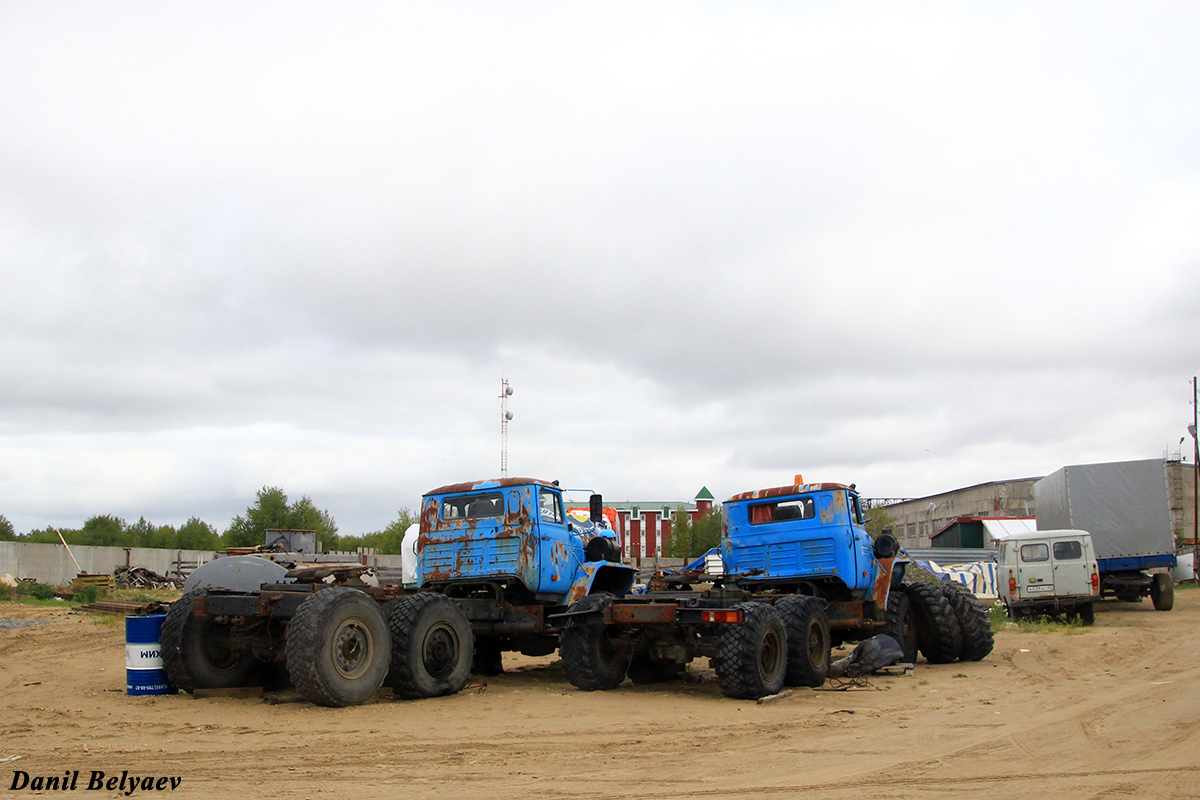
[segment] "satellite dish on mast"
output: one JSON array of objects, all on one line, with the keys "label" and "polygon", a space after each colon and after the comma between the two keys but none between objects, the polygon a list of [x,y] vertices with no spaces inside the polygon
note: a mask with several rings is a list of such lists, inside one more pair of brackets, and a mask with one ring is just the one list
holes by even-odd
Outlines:
[{"label": "satellite dish on mast", "polygon": [[511,420],[512,420],[514,416],[513,412],[509,410],[505,412],[505,419],[510,421]]},{"label": "satellite dish on mast", "polygon": [[509,396],[513,395],[513,388],[510,386],[505,386],[505,394]]}]

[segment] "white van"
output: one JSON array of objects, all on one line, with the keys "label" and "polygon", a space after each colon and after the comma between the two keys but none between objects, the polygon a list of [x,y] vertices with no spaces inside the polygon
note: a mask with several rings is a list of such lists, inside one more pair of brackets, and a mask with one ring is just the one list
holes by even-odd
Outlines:
[{"label": "white van", "polygon": [[1040,530],[1014,533],[997,540],[997,591],[1013,620],[1023,616],[1064,613],[1070,618],[1077,615],[1086,626],[1094,621],[1094,602],[1099,599],[1099,571],[1090,533],[1078,530]]}]

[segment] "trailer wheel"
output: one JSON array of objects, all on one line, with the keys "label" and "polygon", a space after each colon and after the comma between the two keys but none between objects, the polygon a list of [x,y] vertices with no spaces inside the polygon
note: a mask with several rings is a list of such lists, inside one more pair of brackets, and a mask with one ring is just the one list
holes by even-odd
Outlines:
[{"label": "trailer wheel", "polygon": [[902,660],[907,663],[915,663],[918,653],[916,620],[908,596],[901,590],[890,591],[886,612],[884,633],[888,634],[900,645],[903,654]]},{"label": "trailer wheel", "polygon": [[936,582],[915,582],[906,584],[909,599],[915,614],[918,647],[929,663],[950,663],[957,660],[962,651],[962,638],[960,625],[950,605]]},{"label": "trailer wheel", "polygon": [[1164,573],[1158,573],[1153,576],[1150,593],[1154,609],[1161,611],[1170,611],[1173,607],[1173,581],[1171,575]]},{"label": "trailer wheel", "polygon": [[749,602],[734,606],[743,612],[743,623],[725,625],[718,640],[718,652],[712,660],[720,688],[726,696],[742,699],[754,699],[778,693],[783,687],[787,669],[787,635],[782,621],[773,607],[762,603]]},{"label": "trailer wheel", "polygon": [[503,657],[499,639],[494,637],[482,638],[476,637],[474,644],[474,653],[471,673],[487,676],[495,676],[503,673]]},{"label": "trailer wheel", "polygon": [[821,601],[814,597],[796,595],[783,598],[774,606],[784,625],[787,637],[787,660],[785,685],[819,687],[824,683],[829,666],[831,642],[827,615]]},{"label": "trailer wheel", "polygon": [[318,590],[300,604],[286,631],[286,658],[289,675],[299,694],[312,703],[324,706],[341,707],[361,704],[375,695],[387,674],[390,650],[386,624],[379,604],[364,592],[346,587],[332,587]]},{"label": "trailer wheel", "polygon": [[[631,663],[632,650],[626,633],[617,626],[600,623],[573,623],[562,630],[559,640],[559,650],[565,674],[573,686],[584,691],[607,690],[615,688],[623,682]],[[595,593],[576,601],[569,609],[573,612],[601,610],[612,602],[612,596],[606,593]]]},{"label": "trailer wheel", "polygon": [[980,661],[992,652],[994,644],[994,636],[991,626],[988,610],[964,584],[946,581],[938,584],[949,603],[960,626],[962,645],[960,657],[964,661]]},{"label": "trailer wheel", "polygon": [[240,653],[230,647],[230,626],[207,616],[197,617],[193,615],[194,602],[207,596],[207,589],[195,589],[171,604],[164,620],[160,636],[160,647],[164,668],[171,682],[181,690],[192,694],[196,689],[233,688],[244,686],[258,664],[258,660],[245,653]]},{"label": "trailer wheel", "polygon": [[388,621],[391,638],[391,666],[387,683],[397,695],[409,699],[417,699],[449,695],[459,692],[469,680],[475,649],[470,621],[454,601],[444,595],[433,593],[424,593],[401,598]]}]

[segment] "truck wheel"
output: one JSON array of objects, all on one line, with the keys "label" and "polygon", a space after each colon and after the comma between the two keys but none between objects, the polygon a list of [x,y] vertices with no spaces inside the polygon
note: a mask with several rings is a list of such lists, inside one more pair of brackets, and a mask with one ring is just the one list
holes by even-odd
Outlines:
[{"label": "truck wheel", "polygon": [[829,666],[831,641],[827,616],[821,601],[814,597],[796,595],[783,598],[774,606],[784,625],[787,639],[787,660],[785,685],[819,687],[824,683]]},{"label": "truck wheel", "polygon": [[250,655],[238,652],[230,647],[230,626],[217,623],[213,617],[193,617],[194,601],[206,597],[207,589],[195,589],[171,604],[164,620],[160,636],[160,647],[164,668],[171,682],[181,690],[192,694],[197,689],[244,687],[259,662]]},{"label": "truck wheel", "polygon": [[472,666],[472,673],[485,676],[495,676],[503,673],[503,658],[499,640],[493,637],[487,638],[476,638],[474,644],[474,654]]},{"label": "truck wheel", "polygon": [[915,613],[918,647],[929,663],[950,663],[957,660],[962,650],[962,638],[959,623],[949,603],[936,582],[915,582],[906,584],[909,600]]},{"label": "truck wheel", "polygon": [[390,650],[386,624],[379,605],[369,594],[347,587],[332,587],[318,590],[300,604],[286,631],[286,661],[291,680],[300,695],[314,704],[333,707],[357,705],[369,700],[381,686],[388,670]]},{"label": "truck wheel", "polygon": [[884,632],[897,641],[903,653],[902,660],[907,663],[915,663],[918,652],[916,622],[908,596],[901,589],[889,592]]},{"label": "truck wheel", "polygon": [[988,610],[965,585],[954,582],[943,582],[938,584],[949,603],[960,626],[962,645],[960,657],[964,661],[978,661],[990,654],[994,645],[994,638]]},{"label": "truck wheel", "polygon": [[463,688],[469,679],[475,651],[471,623],[455,602],[443,594],[423,593],[402,598],[387,622],[391,637],[391,667],[386,681],[397,695],[410,700],[455,694]]},{"label": "truck wheel", "polygon": [[655,661],[645,654],[634,654],[627,671],[627,675],[634,685],[648,685],[662,683],[676,679],[684,670],[686,665],[674,662]]},{"label": "truck wheel", "polygon": [[1173,580],[1171,575],[1164,573],[1158,573],[1153,576],[1151,586],[1151,597],[1154,608],[1160,611],[1170,611],[1173,607]]},{"label": "truck wheel", "polygon": [[749,602],[734,606],[742,611],[744,622],[725,625],[719,637],[717,655],[712,659],[720,688],[726,696],[742,699],[754,699],[778,693],[783,687],[787,669],[787,636],[781,619],[773,607],[762,603]]},{"label": "truck wheel", "polygon": [[[584,691],[607,690],[615,688],[623,682],[631,663],[632,650],[626,633],[617,626],[600,623],[570,624],[560,634],[559,649],[564,671],[569,681],[577,688]],[[571,612],[600,610],[612,603],[612,596],[605,593],[595,593],[577,601],[569,607]]]}]

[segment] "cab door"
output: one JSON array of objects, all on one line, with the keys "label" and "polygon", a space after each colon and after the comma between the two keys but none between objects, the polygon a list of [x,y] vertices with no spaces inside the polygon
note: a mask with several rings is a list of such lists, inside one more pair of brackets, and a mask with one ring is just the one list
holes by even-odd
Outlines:
[{"label": "cab door", "polygon": [[540,562],[538,586],[532,588],[539,594],[549,594],[566,593],[574,579],[576,563],[583,560],[571,545],[571,537],[567,528],[562,499],[560,492],[547,486],[537,486],[538,549]]}]

